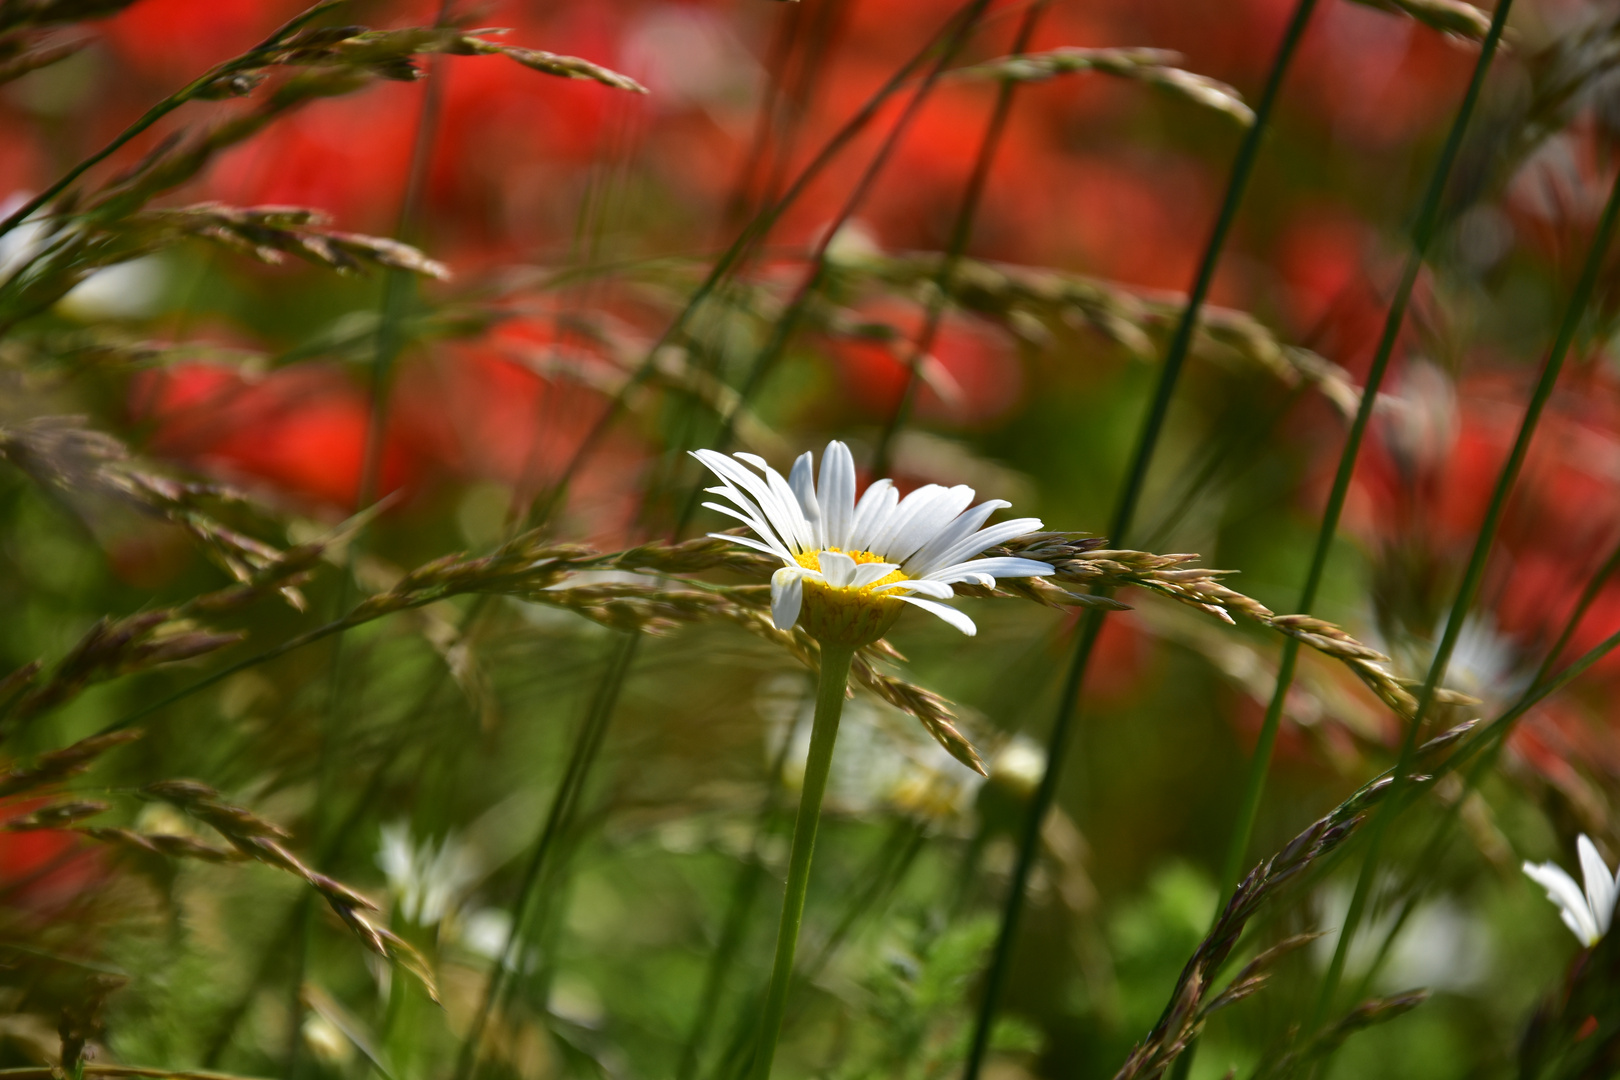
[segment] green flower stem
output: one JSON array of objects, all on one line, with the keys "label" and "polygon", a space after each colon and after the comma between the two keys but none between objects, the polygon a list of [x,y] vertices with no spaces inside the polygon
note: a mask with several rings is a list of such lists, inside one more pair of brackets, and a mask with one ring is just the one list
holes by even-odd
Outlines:
[{"label": "green flower stem", "polygon": [[773,968],[763,1010],[759,1042],[750,1076],[752,1080],[768,1080],[785,1011],[808,884],[811,860],[854,651],[851,647],[822,644],[821,665],[813,727],[794,832]]}]

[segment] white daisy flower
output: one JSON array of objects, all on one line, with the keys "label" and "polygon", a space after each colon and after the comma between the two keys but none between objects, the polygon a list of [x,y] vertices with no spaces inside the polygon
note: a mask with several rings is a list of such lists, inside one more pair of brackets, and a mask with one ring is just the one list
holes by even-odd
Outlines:
[{"label": "white daisy flower", "polygon": [[1525,874],[1547,890],[1548,898],[1559,908],[1562,920],[1587,948],[1594,946],[1610,929],[1620,889],[1620,871],[1611,876],[1607,866],[1590,838],[1582,833],[1576,843],[1584,881],[1584,893],[1566,871],[1552,862],[1534,864],[1526,861],[1522,868]]},{"label": "white daisy flower", "polygon": [[971,487],[926,485],[901,498],[891,479],[878,479],[857,499],[854,460],[845,443],[832,441],[824,453],[818,484],[813,479],[812,453],[800,455],[786,480],[757,455],[738,453],[734,459],[707,449],[692,454],[723,481],[721,486],[705,489],[734,505],[703,504],[746,523],[759,538],[716,535],[778,557],[785,564],[772,577],[772,621],[778,629],[789,629],[802,619],[806,630],[819,640],[849,646],[869,645],[889,629],[905,603],[923,608],[970,636],[977,628],[965,614],[938,601],[953,597],[952,583],[971,582],[993,588],[998,577],[1042,576],[1054,572],[1049,564],[1020,557],[972,558],[987,548],[1043,527],[1039,519],[1024,517],[981,529],[992,513],[1011,504],[991,499],[969,509],[975,494]]}]

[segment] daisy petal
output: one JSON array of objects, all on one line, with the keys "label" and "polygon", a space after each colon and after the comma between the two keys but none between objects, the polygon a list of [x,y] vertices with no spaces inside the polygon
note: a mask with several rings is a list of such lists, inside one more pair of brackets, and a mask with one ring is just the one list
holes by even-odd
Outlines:
[{"label": "daisy petal", "polygon": [[966,508],[973,498],[973,490],[965,486],[946,488],[936,485],[927,485],[917,489],[901,501],[874,538],[874,547],[867,549],[890,560],[903,563]]},{"label": "daisy petal", "polygon": [[1598,939],[1599,934],[1585,896],[1567,872],[1553,863],[1535,864],[1525,862],[1522,869],[1525,874],[1546,890],[1548,898],[1560,908],[1566,922],[1584,944],[1589,946]]},{"label": "daisy petal", "polygon": [[955,595],[949,584],[927,579],[910,579],[879,587],[872,590],[878,593],[892,591],[914,593],[941,599],[948,599]]},{"label": "daisy petal", "polygon": [[740,463],[713,451],[699,450],[691,454],[712,471],[751,497],[779,541],[785,546],[794,549],[800,536],[809,536],[812,531],[790,490],[774,470],[769,470],[787,494],[785,499],[772,490],[771,485]]},{"label": "daisy petal", "polygon": [[739,452],[733,456],[760,469],[772,494],[782,506],[791,510],[790,518],[795,532],[793,537],[783,537],[797,550],[805,550],[816,546],[815,529],[805,512],[802,502],[787,481],[760,456],[749,453]]},{"label": "daisy petal", "polygon": [[871,537],[877,528],[884,523],[899,501],[899,495],[890,479],[878,479],[869,486],[857,504],[848,537],[850,549],[872,551]]},{"label": "daisy petal", "polygon": [[897,564],[883,563],[864,563],[857,565],[854,578],[852,583],[854,587],[863,588],[874,584],[899,568]]},{"label": "daisy petal", "polygon": [[803,599],[803,579],[806,575],[804,569],[797,567],[782,567],[771,576],[772,600],[771,619],[778,630],[791,630],[799,616]]},{"label": "daisy petal", "polygon": [[[747,537],[718,533],[709,533],[708,537],[737,543],[742,545],[782,559],[790,565],[798,565],[784,549],[772,546],[766,542]],[[715,509],[724,509],[719,507]]]},{"label": "daisy petal", "polygon": [[1588,836],[1581,834],[1577,841],[1577,849],[1585,886],[1585,894],[1599,935],[1607,932],[1611,924],[1616,902],[1615,887],[1608,868],[1595,846]]},{"label": "daisy petal", "polygon": [[964,539],[976,532],[995,511],[1012,505],[1004,500],[988,500],[957,516],[907,560],[913,568],[913,576],[927,576],[931,568],[947,564],[939,560]]},{"label": "daisy petal", "polygon": [[1595,944],[1598,939],[1591,931],[1583,926],[1583,921],[1576,917],[1569,909],[1560,909],[1560,917],[1563,922],[1575,935],[1582,944],[1589,947]]},{"label": "daisy petal", "polygon": [[922,608],[939,617],[966,635],[973,637],[976,633],[976,626],[968,616],[955,608],[934,601],[908,596],[900,597],[906,603]]},{"label": "daisy petal", "polygon": [[994,557],[963,562],[940,568],[926,575],[931,580],[950,582],[964,580],[973,575],[987,575],[993,578],[1004,578],[1042,576],[1054,573],[1054,567],[1044,562],[1014,557]]},{"label": "daisy petal", "polygon": [[947,489],[919,511],[897,534],[891,542],[891,557],[903,563],[945,528],[968,507],[974,497],[973,489],[963,484]]},{"label": "daisy petal", "polygon": [[848,549],[850,528],[854,519],[856,476],[853,458],[845,443],[836,440],[829,442],[823,456],[818,493],[825,522],[825,546]]},{"label": "daisy petal", "polygon": [[830,551],[823,551],[818,553],[818,561],[821,573],[832,587],[842,588],[850,586],[856,578],[857,566],[854,560],[842,552]]},{"label": "daisy petal", "polygon": [[828,546],[824,536],[824,524],[815,491],[813,469],[813,455],[807,450],[796,459],[790,473],[788,483],[799,502],[804,515],[811,525],[814,533],[813,542],[817,548]]},{"label": "daisy petal", "polygon": [[[990,526],[962,539],[949,548],[938,553],[932,564],[936,566],[946,566],[956,564],[1009,539],[1039,530],[1043,526],[1039,518],[1020,518]],[[924,577],[926,572],[909,565],[907,571]]]},{"label": "daisy petal", "polygon": [[720,504],[705,502],[702,506],[735,518],[752,528],[762,539],[772,553],[778,555],[791,564],[795,563],[791,553],[777,538],[774,530],[770,528],[755,514],[751,515]]}]

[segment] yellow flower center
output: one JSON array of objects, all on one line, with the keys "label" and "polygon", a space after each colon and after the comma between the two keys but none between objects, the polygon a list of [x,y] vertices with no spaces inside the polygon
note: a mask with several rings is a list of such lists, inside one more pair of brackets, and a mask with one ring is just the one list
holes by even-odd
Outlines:
[{"label": "yellow flower center", "polygon": [[[909,579],[903,572],[896,570],[866,586],[835,587],[816,580],[805,580],[801,622],[812,637],[825,643],[853,647],[872,644],[890,629],[905,605],[893,592],[872,592],[876,588]],[[888,561],[881,556],[864,550],[845,551],[835,548],[821,550],[841,552],[858,564],[882,563]],[[805,569],[821,571],[820,550],[795,554],[796,561]]]},{"label": "yellow flower center", "polygon": [[[795,554],[796,561],[803,567],[810,570],[821,571],[819,556],[823,551],[837,552],[846,555],[858,564],[882,563],[888,561],[882,556],[863,550],[847,550],[836,548],[829,548],[818,551],[802,552]],[[862,592],[909,579],[901,570],[895,570],[884,577],[858,590],[852,587],[842,591],[850,592]]]}]

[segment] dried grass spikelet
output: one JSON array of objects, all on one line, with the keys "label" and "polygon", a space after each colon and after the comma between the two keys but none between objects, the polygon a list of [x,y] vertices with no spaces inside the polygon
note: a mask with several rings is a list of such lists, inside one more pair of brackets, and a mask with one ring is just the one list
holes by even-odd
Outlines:
[{"label": "dried grass spikelet", "polygon": [[447,281],[450,269],[411,246],[391,239],[328,229],[328,217],[317,210],[295,207],[266,207],[237,208],[211,202],[186,207],[142,212],[128,219],[128,229],[138,235],[144,230],[156,236],[147,242],[159,247],[159,238],[197,235],[271,264],[281,263],[287,254],[346,273],[361,272],[368,266],[381,266]]},{"label": "dried grass spikelet", "polygon": [[[223,524],[213,513],[220,506],[253,507],[249,496],[225,484],[176,480],[134,457],[119,439],[88,427],[85,418],[76,416],[46,416],[11,425],[0,425],[0,456],[43,485],[73,495],[96,494],[111,497],[142,511],[163,518],[187,530],[214,562],[255,595],[266,589],[275,589],[297,610],[304,610],[304,600],[295,587],[315,566],[324,547],[341,542],[364,518],[354,519],[320,542],[283,551]],[[188,614],[225,610],[250,597],[239,593],[234,601],[227,592],[196,599],[185,607]]]},{"label": "dried grass spikelet", "polygon": [[0,774],[0,798],[21,794],[60,783],[84,772],[104,753],[140,738],[143,733],[137,730],[127,730],[91,736],[63,748],[40,755],[31,765],[19,766]]},{"label": "dried grass spikelet", "polygon": [[[882,672],[877,665],[882,662],[903,659],[886,641],[881,640],[857,650],[851,665],[851,678],[884,701],[915,718],[934,739],[955,759],[981,775],[989,775],[980,753],[957,725],[961,722],[948,700],[933,692]],[[723,617],[763,639],[785,649],[814,673],[820,671],[820,646],[800,625],[786,631],[777,629],[769,616],[769,592],[767,587],[759,587],[753,604],[739,604],[722,611]]]},{"label": "dried grass spikelet", "polygon": [[[1130,289],[1102,280],[1044,269],[960,258],[947,281],[951,300],[965,309],[1004,322],[1017,333],[1023,327],[1067,326],[1088,328],[1143,359],[1153,359],[1185,309],[1185,297]],[[1343,416],[1354,416],[1362,393],[1347,371],[1312,351],[1284,343],[1258,320],[1245,312],[1208,305],[1202,308],[1193,344],[1194,354],[1208,360],[1258,367],[1289,386],[1308,385],[1324,395]],[[928,252],[889,255],[873,251],[838,261],[833,270],[853,285],[868,279],[906,290],[937,287],[940,255]]]},{"label": "dried grass spikelet", "polygon": [[[1113,1080],[1152,1080],[1162,1075],[1200,1032],[1210,1012],[1259,989],[1263,985],[1264,967],[1277,959],[1277,950],[1261,954],[1219,993],[1212,992],[1213,979],[1237,945],[1247,925],[1263,904],[1295,877],[1342,846],[1367,819],[1368,814],[1393,788],[1392,770],[1362,786],[1337,807],[1305,829],[1277,853],[1260,863],[1244,878],[1184,968],[1162,1016],[1150,1032],[1134,1049]],[[1475,725],[1473,721],[1457,726],[1418,748],[1413,768],[1428,771],[1442,768],[1451,750]],[[1407,777],[1414,786],[1428,787],[1433,777],[1416,771]],[[1304,943],[1297,937],[1282,943],[1290,948]]]},{"label": "dried grass spikelet", "polygon": [[1184,59],[1181,54],[1167,50],[1148,48],[1093,48],[1065,47],[1039,53],[1012,55],[957,70],[954,74],[1020,82],[1047,80],[1065,74],[1095,72],[1143,82],[1160,87],[1197,104],[1229,116],[1246,127],[1254,122],[1254,114],[1237,91],[1227,84],[1174,66]]},{"label": "dried grass spikelet", "polygon": [[[142,790],[147,796],[163,800],[212,827],[243,857],[297,876],[319,892],[337,916],[372,952],[402,967],[418,979],[432,999],[438,1001],[437,985],[427,961],[414,947],[374,920],[378,906],[356,890],[307,866],[281,843],[290,836],[285,829],[223,799],[211,787],[193,780],[167,780],[148,785]],[[151,836],[142,838],[163,853],[167,843]],[[172,854],[191,855],[185,848],[177,845]],[[113,840],[131,842],[126,835],[111,836]]]},{"label": "dried grass spikelet", "polygon": [[75,800],[55,802],[38,808],[27,814],[7,820],[4,825],[4,832],[22,832],[39,830],[62,829],[76,824],[83,819],[97,815],[110,808],[109,804],[98,800]]},{"label": "dried grass spikelet", "polygon": [[7,0],[0,7],[0,31],[11,31],[26,27],[41,27],[81,21],[109,16],[131,5],[135,0]]},{"label": "dried grass spikelet", "polygon": [[113,324],[91,324],[12,337],[0,342],[0,367],[71,376],[91,372],[124,375],[139,370],[196,362],[207,362],[258,371],[268,367],[266,355],[258,351],[224,346],[204,341],[165,342],[138,337]]},{"label": "dried grass spikelet", "polygon": [[8,720],[14,725],[67,701],[92,684],[161,665],[199,657],[240,642],[243,633],[213,631],[200,620],[237,611],[265,597],[278,594],[299,612],[307,605],[298,587],[314,573],[328,549],[343,543],[377,511],[364,512],[316,540],[281,551],[222,523],[210,512],[217,505],[251,505],[244,495],[225,485],[180,481],[163,475],[135,459],[117,439],[88,428],[80,417],[44,417],[0,428],[0,455],[42,485],[77,495],[96,494],[111,497],[183,527],[236,583],[169,607],[97,620],[41,683],[42,664],[27,665],[0,680],[0,703],[9,703]]},{"label": "dried grass spikelet", "polygon": [[1489,31],[1491,19],[1487,14],[1464,0],[1353,0],[1363,5],[1398,14],[1403,14],[1437,31],[1476,41],[1483,39]]},{"label": "dried grass spikelet", "polygon": [[13,700],[7,720],[14,726],[70,700],[91,685],[162,665],[200,657],[241,642],[247,635],[239,631],[218,632],[198,623],[196,615],[217,615],[233,611],[274,593],[292,593],[298,607],[303,604],[293,585],[305,579],[319,560],[323,542],[292,548],[276,561],[251,573],[247,580],[194,598],[180,605],[140,613],[120,619],[105,617],[95,623],[41,683],[38,678],[44,666],[36,663],[7,676],[0,690],[10,689],[10,694],[0,694],[0,700]]},{"label": "dried grass spikelet", "polygon": [[[431,562],[404,575],[388,590],[362,601],[342,622],[346,627],[464,593],[500,594],[568,610],[625,632],[665,633],[681,625],[702,621],[728,621],[787,650],[813,670],[819,670],[819,649],[802,630],[778,631],[771,622],[769,585],[687,588],[621,582],[564,586],[580,571],[615,570],[681,576],[721,569],[767,578],[774,562],[714,536],[679,542],[655,541],[615,553],[601,553],[580,545],[548,545],[534,532],[516,539],[486,557],[472,558],[452,556]],[[886,643],[881,641],[858,652],[851,668],[854,679],[884,700],[915,717],[946,750],[969,767],[984,773],[983,761],[956,725],[959,721],[945,698],[877,670],[873,662],[898,657]]]},{"label": "dried grass spikelet", "polygon": [[[1417,702],[1410,689],[1412,682],[1395,676],[1387,666],[1390,658],[1360,642],[1330,622],[1308,615],[1277,615],[1264,605],[1222,583],[1233,572],[1186,566],[1198,556],[1189,554],[1160,554],[1095,548],[1096,540],[1059,533],[1037,533],[1013,540],[994,551],[1050,562],[1058,572],[1043,586],[1002,584],[998,590],[1056,606],[1074,602],[1056,593],[1070,593],[1066,586],[1108,591],[1132,585],[1153,591],[1232,624],[1240,617],[1287,635],[1318,652],[1343,663],[1389,707],[1408,720],[1416,714]],[[1445,705],[1476,705],[1478,700],[1455,691],[1437,687],[1433,701]]]},{"label": "dried grass spikelet", "polygon": [[[302,69],[273,85],[249,107],[193,137],[178,131],[161,140],[140,162],[90,193],[69,192],[46,218],[42,237],[21,264],[0,283],[0,328],[44,311],[96,269],[143,255],[187,235],[204,235],[276,260],[284,252],[347,271],[372,263],[443,277],[445,268],[398,242],[308,227],[310,223],[243,219],[254,212],[211,207],[213,221],[200,209],[141,213],[150,200],[193,179],[222,151],[253,136],[283,114],[318,99],[352,93],[375,79],[413,80],[421,75],[412,57],[424,53],[504,56],[533,70],[571,78],[590,79],[618,89],[646,92],[632,79],[585,60],[494,42],[446,26],[379,31],[356,26],[313,28],[306,24],[334,5],[323,2],[294,19],[260,46],[217,67],[154,107],[117,142],[70,173],[70,179],[162,115],[191,100],[250,95],[277,68]],[[6,220],[7,230],[42,206],[34,200]],[[5,63],[4,38],[0,38],[0,66]],[[66,179],[47,192],[61,193]]]},{"label": "dried grass spikelet", "polygon": [[244,632],[213,632],[181,616],[172,608],[145,612],[119,619],[105,617],[97,621],[59,663],[48,680],[25,693],[12,711],[11,723],[20,723],[75,696],[89,685],[163,664],[199,657],[244,640]]},{"label": "dried grass spikelet", "polygon": [[[119,1064],[107,1064],[81,1061],[75,1075],[120,1080],[124,1078],[142,1078],[146,1080],[259,1080],[254,1077],[203,1070],[194,1070]],[[59,1066],[15,1067],[6,1070],[7,1080],[61,1080],[65,1075]]]},{"label": "dried grass spikelet", "polygon": [[135,0],[7,0],[0,8],[0,85],[78,53],[94,39],[86,37],[72,38],[51,31],[60,25],[109,16],[131,5]]},{"label": "dried grass spikelet", "polygon": [[0,84],[8,83],[32,72],[56,63],[79,52],[89,43],[89,39],[73,40],[53,39],[32,34],[0,32]]},{"label": "dried grass spikelet", "polygon": [[298,33],[264,56],[265,65],[333,66],[358,68],[387,79],[407,81],[419,78],[422,72],[412,63],[413,56],[437,53],[467,56],[503,56],[533,71],[565,78],[593,81],[612,88],[644,94],[647,89],[634,79],[582,58],[497,42],[480,35],[505,34],[505,29],[484,29],[469,33],[454,27],[414,27],[392,30],[370,30],[362,26],[307,29]]}]

